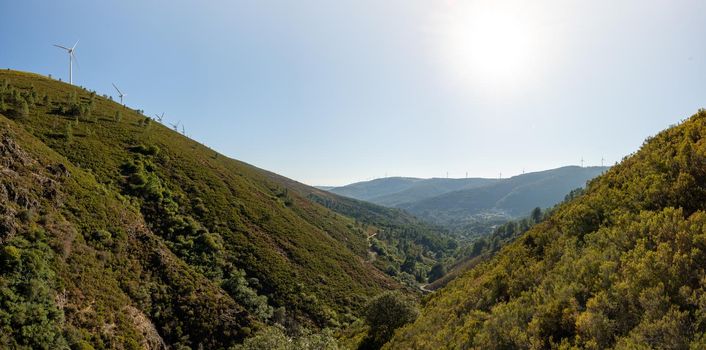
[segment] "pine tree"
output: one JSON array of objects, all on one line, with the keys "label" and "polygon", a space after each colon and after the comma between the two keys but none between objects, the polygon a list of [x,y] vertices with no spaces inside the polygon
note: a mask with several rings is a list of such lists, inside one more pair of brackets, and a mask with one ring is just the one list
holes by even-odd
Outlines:
[{"label": "pine tree", "polygon": [[66,127],[64,132],[64,136],[67,142],[70,143],[72,142],[73,138],[73,130],[72,123],[70,122],[66,124]]},{"label": "pine tree", "polygon": [[21,103],[20,114],[23,118],[25,118],[29,116],[29,106],[27,102],[28,101],[23,100]]}]

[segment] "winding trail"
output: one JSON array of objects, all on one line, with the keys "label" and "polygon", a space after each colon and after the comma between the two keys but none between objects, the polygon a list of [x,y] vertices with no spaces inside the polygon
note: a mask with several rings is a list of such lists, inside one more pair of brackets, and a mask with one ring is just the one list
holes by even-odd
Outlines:
[{"label": "winding trail", "polygon": [[423,284],[425,285],[420,285],[419,288],[423,293],[433,293],[434,291],[435,290],[430,290],[425,287],[430,284]]}]

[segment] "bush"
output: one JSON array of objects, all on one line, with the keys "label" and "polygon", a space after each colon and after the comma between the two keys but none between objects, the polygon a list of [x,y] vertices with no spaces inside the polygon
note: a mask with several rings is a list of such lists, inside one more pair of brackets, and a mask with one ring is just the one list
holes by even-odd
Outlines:
[{"label": "bush", "polygon": [[257,350],[261,349],[276,350],[335,350],[339,348],[337,343],[330,331],[325,330],[320,333],[310,333],[306,332],[299,337],[291,339],[284,332],[283,328],[278,326],[270,326],[259,332],[254,336],[245,340],[243,344],[232,347],[231,350]]},{"label": "bush", "polygon": [[364,319],[370,327],[368,335],[362,346],[369,349],[377,349],[389,340],[392,336],[395,330],[408,323],[413,322],[417,318],[419,313],[414,302],[405,297],[399,292],[386,292],[372,299],[366,306],[363,312]]},{"label": "bush", "polygon": [[5,246],[2,250],[1,260],[3,268],[8,270],[19,263],[21,258],[21,250],[14,246]]},{"label": "bush", "polygon": [[437,263],[437,264],[433,266],[428,276],[429,282],[432,282],[442,277],[446,274],[446,270],[443,264],[441,263]]},{"label": "bush", "polygon": [[64,132],[64,137],[67,142],[67,143],[71,143],[73,140],[73,130],[71,122],[67,123]]},{"label": "bush", "polygon": [[29,116],[29,107],[27,101],[25,101],[24,99],[20,101],[19,106],[19,116],[23,118],[25,118]]}]

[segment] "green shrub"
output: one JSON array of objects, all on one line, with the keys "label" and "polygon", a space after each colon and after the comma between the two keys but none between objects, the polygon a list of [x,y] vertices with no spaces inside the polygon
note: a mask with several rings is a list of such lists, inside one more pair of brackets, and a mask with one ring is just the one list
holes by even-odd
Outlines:
[{"label": "green shrub", "polygon": [[414,302],[410,300],[399,292],[385,292],[369,301],[363,312],[363,316],[370,329],[367,337],[364,343],[364,348],[377,349],[389,340],[393,335],[395,330],[406,324],[413,322],[418,316],[419,312]]}]

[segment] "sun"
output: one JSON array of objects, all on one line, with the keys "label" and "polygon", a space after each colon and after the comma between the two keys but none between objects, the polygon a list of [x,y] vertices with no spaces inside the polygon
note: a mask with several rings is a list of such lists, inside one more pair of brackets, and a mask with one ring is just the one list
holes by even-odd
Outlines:
[{"label": "sun", "polygon": [[498,1],[479,1],[468,4],[455,3],[448,6],[445,12],[436,18],[437,49],[443,66],[450,75],[481,89],[508,90],[518,86],[527,84],[530,77],[536,73],[541,52],[537,28],[529,13],[520,6],[513,6],[509,3]]}]

